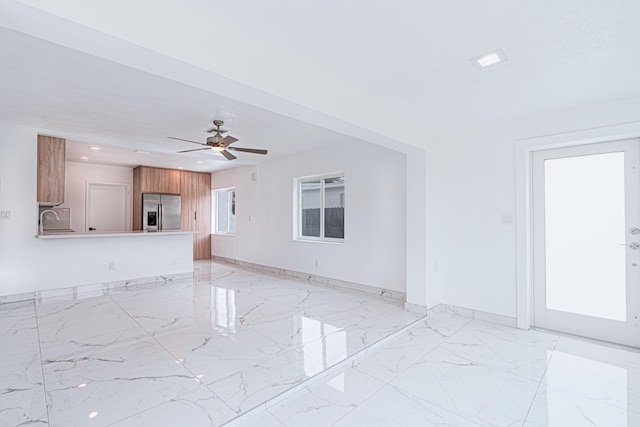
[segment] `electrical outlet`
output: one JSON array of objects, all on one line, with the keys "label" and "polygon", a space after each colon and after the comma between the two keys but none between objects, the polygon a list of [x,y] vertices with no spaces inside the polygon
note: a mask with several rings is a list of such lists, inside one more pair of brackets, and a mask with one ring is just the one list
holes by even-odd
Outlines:
[{"label": "electrical outlet", "polygon": [[315,260],[315,268],[318,268],[319,264],[319,261],[317,260]]},{"label": "electrical outlet", "polygon": [[0,213],[0,220],[10,220],[11,218],[11,211],[5,210],[1,210]]},{"label": "electrical outlet", "polygon": [[115,262],[109,262],[108,266],[109,270],[115,270]]},{"label": "electrical outlet", "polygon": [[509,225],[513,224],[513,215],[511,214],[504,214],[502,215],[502,219],[501,221],[503,225]]}]

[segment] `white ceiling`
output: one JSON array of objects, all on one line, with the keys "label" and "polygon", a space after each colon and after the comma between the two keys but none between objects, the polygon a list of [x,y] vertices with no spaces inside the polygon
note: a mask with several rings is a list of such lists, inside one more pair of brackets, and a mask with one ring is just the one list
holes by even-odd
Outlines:
[{"label": "white ceiling", "polygon": [[[0,116],[4,120],[49,130],[68,139],[67,157],[72,161],[81,161],[80,157],[85,156],[93,163],[135,166],[139,164],[171,168],[182,167],[189,170],[212,171],[242,165],[251,165],[263,160],[326,146],[348,143],[354,139],[338,133],[161,77],[0,27],[0,56],[3,60],[0,64]],[[268,156],[236,152],[237,160],[229,161],[213,150],[176,155],[177,151],[198,148],[194,144],[168,139],[169,136],[205,142],[213,118],[222,118],[229,133],[240,140],[233,146],[268,149]],[[101,147],[99,151],[89,150],[90,145]],[[150,155],[137,153],[133,150],[150,151]]]},{"label": "white ceiling", "polygon": [[[51,122],[64,123],[79,134],[95,131],[100,117],[109,124],[118,123],[104,136],[115,140],[124,136],[144,144],[167,146],[161,139],[168,134],[191,139],[201,137],[199,132],[214,115],[230,120],[230,128],[244,146],[269,149],[275,156],[293,149],[306,149],[339,137],[255,107],[213,94],[226,92],[223,86],[200,90],[113,64],[98,57],[134,64],[136,58],[123,59],[118,42],[125,40],[142,49],[191,65],[171,78],[186,82],[204,70],[262,92],[259,104],[271,95],[273,105],[287,101],[409,144],[425,146],[425,141],[450,130],[503,122],[582,106],[639,96],[640,36],[640,3],[636,0],[577,0],[522,2],[498,0],[489,3],[470,0],[454,2],[419,1],[399,3],[371,0],[308,2],[278,0],[241,2],[190,0],[158,3],[154,1],[5,0],[4,7],[8,17],[0,25],[33,34],[85,52],[64,51],[58,46],[18,40],[22,54],[13,70],[19,77],[13,90],[2,83],[12,98],[24,95],[23,109],[38,108],[35,101],[45,99],[40,115],[56,110]],[[467,59],[499,47],[505,51],[510,61],[484,70],[473,68]],[[0,39],[13,43],[1,53],[15,55],[17,34],[4,30]],[[167,73],[159,64],[132,65],[161,76]],[[22,115],[26,112],[2,105],[2,115]],[[56,84],[52,86],[38,80],[51,79],[49,68],[53,68]]]}]

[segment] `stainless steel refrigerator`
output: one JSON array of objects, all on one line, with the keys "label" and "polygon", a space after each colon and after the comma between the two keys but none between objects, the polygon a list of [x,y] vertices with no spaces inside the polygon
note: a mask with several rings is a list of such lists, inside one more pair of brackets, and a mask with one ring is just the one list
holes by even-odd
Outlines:
[{"label": "stainless steel refrigerator", "polygon": [[179,195],[143,193],[142,198],[143,211],[142,226],[142,230],[153,231],[181,230],[181,199]]}]

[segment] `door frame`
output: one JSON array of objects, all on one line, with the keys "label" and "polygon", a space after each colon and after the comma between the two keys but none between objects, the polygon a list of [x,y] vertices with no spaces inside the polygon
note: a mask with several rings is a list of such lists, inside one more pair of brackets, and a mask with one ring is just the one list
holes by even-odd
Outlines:
[{"label": "door frame", "polygon": [[90,191],[92,185],[98,185],[125,188],[127,194],[125,212],[125,230],[132,230],[132,217],[131,184],[122,182],[111,182],[103,181],[87,180],[85,187],[85,219],[84,230],[86,231],[89,223]]},{"label": "door frame", "polygon": [[529,329],[533,324],[533,193],[532,158],[535,151],[592,144],[640,137],[640,122],[632,122],[602,127],[520,139],[516,141],[515,159],[516,173],[516,313],[517,327],[521,329]]}]

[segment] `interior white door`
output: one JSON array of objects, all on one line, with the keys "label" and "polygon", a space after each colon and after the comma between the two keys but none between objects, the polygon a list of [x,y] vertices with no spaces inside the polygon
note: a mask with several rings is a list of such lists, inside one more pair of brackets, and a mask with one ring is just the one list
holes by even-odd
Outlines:
[{"label": "interior white door", "polygon": [[540,327],[632,346],[640,346],[640,327],[638,319],[640,312],[640,177],[638,170],[640,151],[640,139],[626,140],[540,151],[533,154],[534,324]]},{"label": "interior white door", "polygon": [[118,183],[102,183],[88,182],[87,187],[86,210],[86,222],[85,227],[86,231],[112,232],[113,231],[127,231],[131,229],[130,224],[130,192],[128,184]]}]

